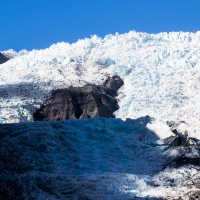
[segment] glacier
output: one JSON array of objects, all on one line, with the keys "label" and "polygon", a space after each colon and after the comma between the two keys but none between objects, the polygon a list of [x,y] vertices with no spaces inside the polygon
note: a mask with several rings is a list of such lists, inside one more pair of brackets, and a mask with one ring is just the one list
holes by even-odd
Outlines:
[{"label": "glacier", "polygon": [[[47,49],[15,52],[13,49],[1,52],[11,60],[0,65],[0,187],[0,196],[5,194],[11,199],[17,196],[22,199],[112,199],[198,199],[200,195],[199,189],[200,181],[199,172],[200,168],[198,162],[200,155],[200,108],[199,104],[200,74],[200,31],[195,33],[183,32],[174,32],[154,34],[132,31],[124,34],[107,35],[103,39],[95,35],[72,44],[64,42],[54,44]],[[115,113],[116,119],[94,118],[83,120],[68,120],[56,122],[34,122],[33,113],[47,102],[53,90],[71,87],[80,87],[89,84],[103,85],[108,76],[120,75],[125,84],[117,91],[119,108]]]},{"label": "glacier", "polygon": [[[181,176],[181,172],[175,172],[171,168],[162,170],[164,164],[172,159],[174,153],[169,153],[178,148],[170,148],[170,144],[164,142],[165,137],[174,136],[166,124],[162,127],[166,129],[165,135],[152,130],[159,122],[149,117],[142,117],[134,120],[130,119],[124,121],[120,119],[93,118],[82,120],[67,120],[56,122],[42,122],[26,123],[4,124],[0,125],[0,192],[1,199],[12,199],[13,197],[21,199],[88,199],[126,199],[138,197],[150,197],[172,196],[167,193],[173,189],[173,195],[184,194],[189,190],[184,191],[183,184],[187,178]],[[172,185],[169,184],[173,176],[177,182]],[[155,183],[159,185],[160,194],[156,192]],[[165,191],[167,183],[169,187],[169,191]],[[173,171],[169,178],[169,170]],[[174,177],[175,173],[177,178]]]},{"label": "glacier", "polygon": [[199,171],[200,167],[191,164],[174,162],[183,155],[196,152],[198,159],[200,155],[199,149],[195,148],[174,145],[168,138],[177,138],[167,124],[147,116],[134,119],[114,119],[98,118],[66,120],[53,122],[28,122],[8,124],[0,124],[0,199],[33,199],[37,200],[50,199],[54,200],[59,199],[122,199],[126,200],[131,199],[153,199],[157,200],[172,199],[180,199],[189,200],[198,195],[200,179]]},{"label": "glacier", "polygon": [[0,103],[1,107],[0,114],[0,123],[33,121],[32,115],[36,108],[39,108],[51,94],[51,90],[61,88],[72,86],[81,86],[90,83],[100,84],[106,79],[108,75],[119,75],[124,81],[126,85],[118,91],[119,99],[119,110],[115,113],[116,117],[121,119],[134,118],[147,115],[164,120],[172,120],[191,121],[199,123],[200,113],[200,108],[198,103],[200,74],[199,73],[200,41],[200,32],[193,33],[175,32],[154,34],[142,33],[132,31],[125,34],[108,35],[102,39],[94,35],[89,39],[80,40],[72,44],[62,42],[51,46],[43,50],[35,50],[28,52],[24,50],[20,53],[16,54],[14,58],[5,63],[0,66],[0,90],[1,94]]}]

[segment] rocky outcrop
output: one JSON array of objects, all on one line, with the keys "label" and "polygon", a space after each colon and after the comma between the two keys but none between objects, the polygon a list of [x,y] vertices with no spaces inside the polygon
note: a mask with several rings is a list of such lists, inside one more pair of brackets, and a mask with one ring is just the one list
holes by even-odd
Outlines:
[{"label": "rocky outcrop", "polygon": [[118,76],[114,76],[110,77],[107,77],[109,78],[105,81],[104,86],[110,88],[112,88],[114,90],[118,90],[124,83],[122,79]]},{"label": "rocky outcrop", "polygon": [[91,84],[87,85],[83,87],[72,87],[64,89],[59,89],[52,92],[52,97],[48,100],[46,105],[42,106],[41,109],[37,110],[33,116],[35,121],[53,121],[69,119],[84,119],[93,117],[97,116],[99,117],[114,118],[113,112],[118,108],[116,97],[117,94],[116,90],[123,85],[123,81],[117,76],[113,76],[115,77],[110,78],[105,82],[104,86],[98,86]]},{"label": "rocky outcrop", "polygon": [[2,64],[8,61],[9,59],[6,57],[0,52],[0,64]]}]

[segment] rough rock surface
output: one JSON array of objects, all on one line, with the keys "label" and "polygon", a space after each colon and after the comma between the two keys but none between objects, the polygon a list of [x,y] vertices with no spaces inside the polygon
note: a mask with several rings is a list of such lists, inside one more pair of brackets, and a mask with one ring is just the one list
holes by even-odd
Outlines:
[{"label": "rough rock surface", "polygon": [[105,81],[104,86],[107,87],[111,88],[115,90],[118,90],[124,83],[122,79],[118,76],[114,76],[110,77],[107,77],[109,78]]},{"label": "rough rock surface", "polygon": [[2,64],[8,61],[9,59],[6,57],[0,52],[0,64]]},{"label": "rough rock surface", "polygon": [[123,81],[117,76],[111,77],[113,78],[108,78],[103,86],[98,86],[91,84],[87,85],[83,87],[72,87],[64,89],[59,89],[52,92],[52,97],[48,100],[46,105],[42,106],[39,110],[36,111],[33,116],[35,121],[39,121],[43,120],[48,121],[53,121],[69,119],[84,119],[93,117],[97,116],[99,117],[114,118],[113,112],[116,111],[117,107],[118,107],[116,98],[115,98],[117,94],[116,90],[123,85]]}]

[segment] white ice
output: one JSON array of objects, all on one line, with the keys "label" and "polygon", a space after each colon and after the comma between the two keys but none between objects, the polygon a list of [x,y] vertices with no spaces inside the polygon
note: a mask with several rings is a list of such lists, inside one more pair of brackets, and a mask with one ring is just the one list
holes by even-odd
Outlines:
[{"label": "white ice", "polygon": [[[119,110],[115,113],[117,118],[134,118],[147,115],[166,121],[171,120],[194,121],[199,123],[200,115],[199,97],[200,85],[200,32],[193,33],[185,32],[176,32],[153,34],[131,31],[125,34],[108,35],[103,39],[96,36],[82,40],[72,44],[61,42],[43,50],[35,50],[28,52],[24,50],[15,57],[6,63],[0,66],[0,92],[4,87],[11,91],[4,99],[2,93],[0,101],[1,107],[0,123],[27,121],[32,121],[32,115],[34,108],[42,104],[49,94],[52,89],[72,86],[80,86],[88,83],[93,83],[100,84],[106,79],[107,75],[118,75],[124,80],[125,84],[119,91]],[[26,85],[34,91],[30,96],[25,96]],[[20,87],[24,87],[24,89],[20,94]]]}]

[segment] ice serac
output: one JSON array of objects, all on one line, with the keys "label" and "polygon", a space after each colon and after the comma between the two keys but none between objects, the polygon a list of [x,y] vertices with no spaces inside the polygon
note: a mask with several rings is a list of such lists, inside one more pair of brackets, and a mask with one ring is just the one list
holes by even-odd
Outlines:
[{"label": "ice serac", "polygon": [[2,64],[8,61],[9,59],[0,52],[0,64]]},{"label": "ice serac", "polygon": [[116,96],[117,94],[116,90],[120,88],[123,84],[123,80],[118,76],[114,76],[107,79],[104,86],[98,86],[94,84],[89,84],[85,86],[81,87],[71,87],[64,89],[59,89],[52,92],[52,97],[47,101],[47,105],[42,106],[39,110],[36,111],[33,116],[35,121],[53,121],[69,119],[82,119],[91,118],[96,116],[100,117],[113,118],[115,117],[113,113],[116,111],[118,105],[117,104]]}]

